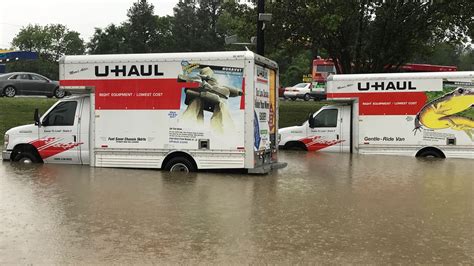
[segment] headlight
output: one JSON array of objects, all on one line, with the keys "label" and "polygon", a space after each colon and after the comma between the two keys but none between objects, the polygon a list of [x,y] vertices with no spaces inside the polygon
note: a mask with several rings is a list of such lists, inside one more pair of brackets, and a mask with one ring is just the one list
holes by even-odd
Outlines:
[{"label": "headlight", "polygon": [[5,134],[4,139],[4,149],[7,149],[7,147],[9,143],[9,135],[7,134]]},{"label": "headlight", "polygon": [[277,144],[279,144],[281,140],[281,135],[282,134],[278,133]]}]

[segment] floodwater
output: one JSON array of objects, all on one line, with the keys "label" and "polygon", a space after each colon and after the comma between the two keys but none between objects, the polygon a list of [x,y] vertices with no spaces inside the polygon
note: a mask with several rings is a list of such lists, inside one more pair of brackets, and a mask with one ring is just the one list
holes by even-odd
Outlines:
[{"label": "floodwater", "polygon": [[265,176],[251,176],[232,173],[198,173],[185,176],[152,170],[96,169],[85,166],[35,165],[26,166],[7,162],[0,163],[0,264],[130,263],[243,264],[269,263],[274,264],[313,263],[474,263],[473,160],[423,160],[407,157],[312,153],[287,151],[280,154],[280,160],[288,162],[288,167]]}]

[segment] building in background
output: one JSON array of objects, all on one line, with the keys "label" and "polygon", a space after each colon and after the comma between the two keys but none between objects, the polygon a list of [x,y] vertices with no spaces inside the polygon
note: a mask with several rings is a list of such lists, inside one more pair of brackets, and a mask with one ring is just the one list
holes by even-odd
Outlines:
[{"label": "building in background", "polygon": [[6,64],[11,63],[9,62],[14,62],[22,60],[34,60],[38,59],[38,55],[36,52],[24,51],[3,50],[0,50],[0,73],[5,73],[6,68]]}]

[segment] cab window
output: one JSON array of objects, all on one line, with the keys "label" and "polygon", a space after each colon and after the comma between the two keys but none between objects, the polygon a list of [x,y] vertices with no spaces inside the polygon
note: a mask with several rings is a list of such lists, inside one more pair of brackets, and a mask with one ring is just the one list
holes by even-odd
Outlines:
[{"label": "cab window", "polygon": [[325,109],[327,110],[323,110],[313,117],[313,126],[314,128],[327,127],[337,127],[337,123],[338,111],[337,109]]},{"label": "cab window", "polygon": [[66,102],[62,102],[57,105],[45,118],[42,123],[45,126],[70,126],[74,125],[75,116],[77,105],[77,101],[68,101]]}]

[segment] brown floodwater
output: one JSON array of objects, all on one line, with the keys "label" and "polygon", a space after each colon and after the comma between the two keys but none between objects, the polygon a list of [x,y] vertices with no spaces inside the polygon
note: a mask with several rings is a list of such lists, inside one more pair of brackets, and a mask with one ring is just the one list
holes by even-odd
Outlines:
[{"label": "brown floodwater", "polygon": [[287,151],[280,153],[280,160],[288,163],[288,167],[263,176],[253,176],[230,173],[200,173],[188,175],[173,174],[152,170],[91,168],[87,166],[35,165],[26,166],[8,162],[0,163],[0,264],[130,263],[243,264],[269,263],[274,264],[319,263],[474,263],[474,181],[473,160],[423,160],[407,157],[312,153]]}]

